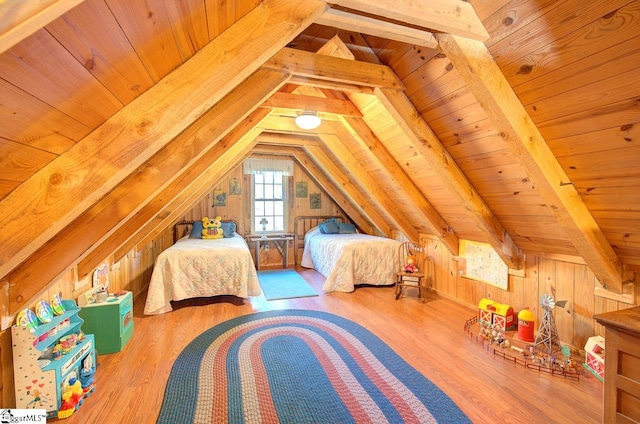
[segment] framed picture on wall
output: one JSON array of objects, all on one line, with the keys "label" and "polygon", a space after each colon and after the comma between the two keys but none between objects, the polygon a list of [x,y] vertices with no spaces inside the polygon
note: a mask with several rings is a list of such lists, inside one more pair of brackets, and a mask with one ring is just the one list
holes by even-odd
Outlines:
[{"label": "framed picture on wall", "polygon": [[236,177],[234,177],[229,180],[229,195],[241,195],[241,187],[239,179]]},{"label": "framed picture on wall", "polygon": [[310,201],[310,209],[321,209],[321,194],[319,193],[313,193],[309,195]]},{"label": "framed picture on wall", "polygon": [[303,181],[300,181],[296,182],[296,197],[300,198],[304,198],[308,197],[308,182]]},{"label": "framed picture on wall", "polygon": [[213,202],[213,206],[226,206],[226,192],[222,190],[214,190],[213,195],[214,197]]}]

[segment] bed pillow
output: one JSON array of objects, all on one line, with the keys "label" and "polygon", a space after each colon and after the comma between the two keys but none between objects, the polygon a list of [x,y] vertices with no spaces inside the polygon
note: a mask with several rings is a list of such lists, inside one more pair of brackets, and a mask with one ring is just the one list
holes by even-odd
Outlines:
[{"label": "bed pillow", "polygon": [[196,239],[200,239],[202,238],[202,234],[203,226],[202,221],[194,221],[192,229],[189,238]]},{"label": "bed pillow", "polygon": [[337,222],[332,220],[330,220],[322,223],[318,226],[320,230],[321,233],[326,234],[335,234],[339,233],[339,227]]},{"label": "bed pillow", "polygon": [[223,237],[225,238],[229,238],[233,237],[236,231],[236,224],[233,222],[224,222],[222,223],[221,224],[221,228],[223,231]]},{"label": "bed pillow", "polygon": [[352,234],[356,233],[356,228],[354,224],[344,223],[338,223],[339,230],[339,234]]}]

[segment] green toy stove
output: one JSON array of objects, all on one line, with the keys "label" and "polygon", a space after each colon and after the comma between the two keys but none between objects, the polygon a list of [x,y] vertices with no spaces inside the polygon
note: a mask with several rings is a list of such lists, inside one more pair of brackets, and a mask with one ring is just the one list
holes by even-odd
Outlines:
[{"label": "green toy stove", "polygon": [[120,352],[126,345],[133,335],[134,330],[132,293],[128,291],[126,292],[121,292],[116,295],[109,295],[106,301],[90,303],[82,306],[79,312],[79,316],[84,320],[83,330],[95,335],[95,346],[98,355]]}]

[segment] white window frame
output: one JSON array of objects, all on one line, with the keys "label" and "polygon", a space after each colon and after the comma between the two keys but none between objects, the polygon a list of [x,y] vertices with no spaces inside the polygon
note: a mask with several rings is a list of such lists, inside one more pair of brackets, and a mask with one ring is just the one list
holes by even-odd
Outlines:
[{"label": "white window frame", "polygon": [[[251,218],[252,232],[255,234],[263,234],[262,225],[259,224],[259,219],[266,217],[268,222],[266,234],[274,234],[286,232],[287,214],[288,209],[287,204],[287,177],[284,173],[276,171],[264,171],[259,174],[261,175],[272,174],[280,174],[282,191],[282,198],[275,201],[282,201],[282,215],[276,214],[274,213],[270,214],[264,213],[260,215],[256,216],[256,202],[261,201],[256,199],[256,174],[251,175]],[[282,216],[282,228],[276,228],[274,227],[276,223],[275,217],[278,217]],[[268,198],[262,198],[266,202],[271,200]]]}]

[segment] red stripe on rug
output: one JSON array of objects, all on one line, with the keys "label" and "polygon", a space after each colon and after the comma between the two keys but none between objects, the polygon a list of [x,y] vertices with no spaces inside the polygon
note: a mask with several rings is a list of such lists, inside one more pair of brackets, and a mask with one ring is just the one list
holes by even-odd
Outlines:
[{"label": "red stripe on rug", "polygon": [[417,424],[422,422],[420,418],[416,414],[413,408],[409,405],[404,397],[398,393],[396,389],[382,376],[378,372],[375,368],[373,368],[363,353],[354,346],[352,342],[337,332],[332,332],[332,334],[349,353],[360,366],[363,371],[389,400],[399,413],[406,424],[413,423]]},{"label": "red stripe on rug", "polygon": [[[260,416],[256,422],[278,422],[278,417],[276,408],[274,403],[267,373],[259,348],[262,344],[262,340],[269,338],[269,336],[263,336],[256,350],[256,343],[249,347],[249,353],[251,360],[251,367],[256,385],[256,391]],[[243,386],[246,383],[242,381]]]},{"label": "red stripe on rug", "polygon": [[[226,358],[230,348],[236,340],[248,332],[263,327],[272,323],[283,324],[304,324],[313,326],[326,332],[334,337],[361,367],[363,371],[386,397],[402,417],[403,421],[409,423],[417,423],[421,421],[411,406],[397,390],[370,364],[365,355],[355,345],[363,345],[357,338],[344,336],[339,332],[335,330],[333,324],[313,318],[309,319],[304,317],[277,317],[258,321],[254,321],[230,330],[226,336],[222,335],[219,339],[221,343],[211,352],[214,356],[211,378],[214,388],[211,409],[212,417],[228,417],[228,384],[226,372]],[[330,380],[337,386],[336,390],[339,394],[350,393],[345,396],[345,404],[357,417],[362,407],[345,385],[335,367],[325,368],[331,370]],[[251,353],[252,362],[260,364],[261,369],[254,371],[261,387],[269,387],[266,371],[258,352]],[[277,415],[270,392],[266,396],[260,398],[260,410],[264,417]],[[331,362],[324,351],[314,342],[312,349],[321,360],[323,366]],[[265,340],[274,335],[264,335]]]},{"label": "red stripe on rug", "polygon": [[[265,385],[257,387],[268,387],[268,380],[265,367],[260,354],[260,349],[265,341],[274,337],[281,336],[292,336],[297,337],[304,341],[314,354],[325,371],[330,382],[349,411],[356,421],[364,420],[370,418],[366,411],[342,377],[331,359],[317,342],[303,332],[296,332],[290,329],[278,329],[268,333],[255,340],[250,349],[252,358],[258,358],[260,363],[254,365],[254,372],[258,372],[262,375],[256,377],[256,381],[264,381]],[[273,405],[273,401],[270,390],[259,390],[261,411],[263,402]]]}]

